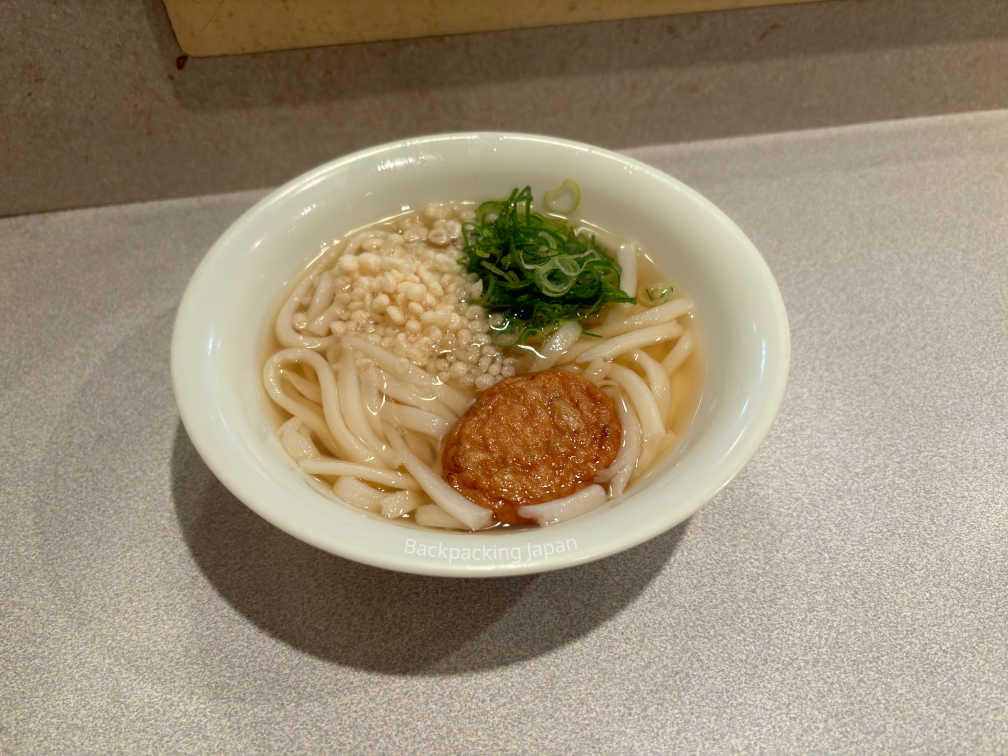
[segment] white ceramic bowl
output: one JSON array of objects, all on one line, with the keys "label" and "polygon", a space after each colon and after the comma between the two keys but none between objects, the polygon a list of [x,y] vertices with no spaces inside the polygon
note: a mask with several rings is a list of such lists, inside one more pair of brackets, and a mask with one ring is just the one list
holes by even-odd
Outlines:
[{"label": "white ceramic bowl", "polygon": [[[172,342],[172,373],[176,398],[188,435],[207,464],[228,489],[254,511],[289,534],[332,553],[364,563],[407,572],[461,577],[514,575],[556,569],[592,561],[642,543],[687,519],[734,477],[766,436],[782,399],[789,365],[790,344],[786,313],[776,283],[760,254],[737,226],[703,196],[655,168],[601,148],[555,138],[509,133],[456,133],[410,139],[364,150],[322,165],[279,188],[242,215],[211,248],[189,282],[177,315]],[[429,201],[450,199],[479,200],[502,196],[515,186],[531,185],[537,194],[571,177],[583,188],[579,214],[612,231],[631,234],[694,300],[708,371],[698,414],[681,448],[643,487],[607,508],[550,528],[469,534],[423,530],[343,507],[315,492],[278,445],[261,386],[260,339],[282,289],[325,245],[355,227]]]}]

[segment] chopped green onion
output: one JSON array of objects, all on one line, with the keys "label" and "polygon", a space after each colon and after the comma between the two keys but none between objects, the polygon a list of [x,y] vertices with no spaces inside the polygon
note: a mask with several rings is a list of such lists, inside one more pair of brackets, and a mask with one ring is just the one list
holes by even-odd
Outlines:
[{"label": "chopped green onion", "polygon": [[663,287],[650,287],[645,290],[651,302],[658,302],[668,298],[673,292],[673,288],[669,286]]},{"label": "chopped green onion", "polygon": [[[533,198],[530,186],[522,189],[515,188],[506,199],[484,202],[477,207],[475,221],[462,224],[463,254],[458,263],[468,271],[477,274],[483,283],[483,294],[476,302],[492,312],[501,313],[507,322],[502,329],[517,344],[542,336],[566,320],[583,320],[596,316],[607,302],[636,302],[620,289],[621,268],[598,244],[594,236],[584,233],[576,234],[566,222],[531,211]],[[577,191],[578,201],[580,192],[574,182],[569,182]]]},{"label": "chopped green onion", "polygon": [[566,215],[574,212],[580,204],[581,193],[579,185],[571,179],[566,179],[561,185],[545,192],[543,204],[547,211]]}]

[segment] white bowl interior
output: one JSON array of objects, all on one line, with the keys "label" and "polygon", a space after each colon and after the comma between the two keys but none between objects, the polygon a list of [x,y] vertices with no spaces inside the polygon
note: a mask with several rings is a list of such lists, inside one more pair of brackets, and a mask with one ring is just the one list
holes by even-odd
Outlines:
[{"label": "white bowl interior", "polygon": [[[172,347],[173,381],[182,419],[195,446],[219,479],[253,510],[288,533],[333,553],[386,568],[428,574],[467,576],[518,574],[569,566],[618,552],[663,532],[693,514],[739,471],[768,431],[784,391],[790,351],[786,314],[774,279],[753,245],[725,215],[693,190],[651,167],[599,148],[552,138],[516,134],[472,133],[434,136],[380,146],[333,161],[286,184],[249,210],[215,243],[194,275],[178,311]],[[434,200],[481,200],[506,194],[512,187],[531,184],[537,195],[571,177],[582,186],[581,216],[615,232],[634,236],[677,285],[695,300],[707,371],[700,409],[683,446],[638,491],[602,510],[550,528],[477,534],[443,533],[393,523],[338,505],[314,491],[275,440],[275,427],[261,387],[261,338],[283,288],[329,243],[358,226]]]}]

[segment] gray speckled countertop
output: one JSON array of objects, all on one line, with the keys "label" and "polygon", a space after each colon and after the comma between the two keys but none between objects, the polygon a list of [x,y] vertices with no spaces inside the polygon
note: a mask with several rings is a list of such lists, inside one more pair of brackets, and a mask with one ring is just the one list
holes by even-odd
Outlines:
[{"label": "gray speckled countertop", "polygon": [[537,752],[1008,752],[1008,111],[635,150],[634,154],[678,176],[713,199],[752,237],[777,277],[792,319],[792,375],[781,415],[763,447],[735,481],[688,523],[630,552],[565,572],[503,580],[457,581],[401,575],[357,565],[304,546],[259,519],[225,491],[199,459],[178,420],[169,382],[169,341],[174,311],[186,281],[208,245],[259,192],[0,219],[3,370],[0,499],[0,750],[51,752],[176,751]]}]

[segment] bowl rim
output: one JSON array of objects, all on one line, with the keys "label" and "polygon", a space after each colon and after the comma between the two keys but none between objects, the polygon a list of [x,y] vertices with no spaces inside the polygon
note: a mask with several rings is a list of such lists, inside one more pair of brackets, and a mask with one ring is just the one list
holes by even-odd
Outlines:
[{"label": "bowl rim", "polygon": [[[781,292],[764,258],[746,234],[716,205],[693,188],[661,170],[625,154],[582,142],[540,134],[499,131],[465,131],[440,133],[391,141],[342,155],[301,173],[267,194],[239,215],[208,249],[193,272],[181,298],[173,326],[171,345],[171,369],[173,390],[182,423],[192,444],[215,477],[245,506],[291,536],[332,554],[376,567],[416,574],[451,577],[495,577],[536,573],[589,563],[634,547],[653,538],[689,519],[733,480],[758,449],[769,432],[783,402],[790,367],[791,343],[787,314]],[[233,462],[224,462],[213,445],[184,384],[182,377],[188,320],[195,305],[196,286],[229,251],[231,241],[265,211],[344,166],[387,153],[451,140],[502,140],[535,142],[592,153],[647,175],[681,193],[708,212],[736,236],[761,280],[758,286],[773,314],[771,323],[780,353],[769,381],[762,388],[760,405],[740,434],[723,465],[686,512],[666,517],[657,517],[628,532],[617,534],[601,548],[588,553],[576,551],[547,560],[530,560],[507,564],[460,562],[450,563],[429,559],[405,559],[403,554],[391,555],[321,537],[311,529],[277,516],[275,510],[258,501],[255,491],[246,486]],[[395,527],[394,523],[380,523],[384,526]]]}]

